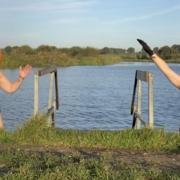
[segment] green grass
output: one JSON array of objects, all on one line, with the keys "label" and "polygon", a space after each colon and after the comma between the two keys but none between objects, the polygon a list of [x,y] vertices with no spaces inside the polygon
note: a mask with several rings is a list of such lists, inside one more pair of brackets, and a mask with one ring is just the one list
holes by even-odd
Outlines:
[{"label": "green grass", "polygon": [[[50,65],[53,66],[59,67],[76,66],[87,66],[85,65],[91,66],[89,65],[96,66],[107,65],[116,64],[124,62],[151,62],[153,61],[147,58],[145,59],[138,59],[134,56],[124,55],[106,54],[106,55],[86,56],[64,56],[52,55],[47,56],[43,55],[42,56],[32,55],[27,55],[21,54],[23,55],[18,54],[20,55],[5,55],[3,62],[0,64],[0,68],[2,69],[9,68],[7,69],[12,69],[17,68],[22,65],[29,64],[33,66],[34,67],[46,67]],[[179,59],[175,59],[177,60],[167,60],[167,62],[172,63],[180,63]]]},{"label": "green grass", "polygon": [[21,151],[14,152],[10,151],[8,152],[0,154],[0,179],[5,180],[9,179],[17,180],[24,179],[22,180],[40,179],[44,180],[46,179],[53,180],[60,179],[64,180],[69,179],[77,180],[81,179],[83,180],[88,179],[103,180],[114,179],[121,180],[125,179],[132,180],[136,179],[140,180],[153,179],[163,180],[170,179],[180,179],[180,172],[176,171],[173,172],[169,170],[167,171],[155,166],[153,167],[145,167],[141,165],[129,165],[120,161],[109,159],[102,156],[98,158],[92,157],[84,157],[78,154],[69,155],[46,153],[47,154],[35,153],[25,153]]},{"label": "green grass", "polygon": [[18,128],[15,132],[0,131],[0,142],[4,144],[14,144],[12,143],[26,145],[26,144],[31,145],[48,145],[53,146],[74,147],[97,148],[104,148],[117,149],[119,148],[135,150],[140,150],[163,151],[175,151],[180,152],[180,135],[177,133],[168,133],[163,130],[157,129],[151,130],[153,129],[145,129],[135,130],[129,129],[117,131],[105,131],[93,130],[89,131],[75,130],[66,130],[55,128],[47,128],[47,121],[46,117],[42,116],[37,116],[26,122],[23,126]]},{"label": "green grass", "polygon": [[121,56],[117,55],[105,55],[89,56],[71,57],[67,56],[63,57],[53,56],[54,57],[49,56],[45,57],[47,56],[38,57],[40,56],[23,56],[25,55],[19,56],[10,56],[6,55],[3,61],[0,65],[0,68],[11,68],[9,69],[17,68],[21,65],[30,64],[34,67],[45,67],[50,65],[55,66],[59,66],[63,67],[70,66],[75,66],[80,65],[78,66],[89,65],[105,65],[114,64],[122,62],[122,60]]},{"label": "green grass", "polygon": [[[120,160],[113,154],[113,150],[124,150],[138,152],[143,151],[172,153],[173,152],[180,153],[180,137],[178,133],[167,133],[162,130],[154,130],[148,129],[134,130],[130,129],[119,131],[94,131],[66,130],[54,128],[50,128],[47,126],[48,122],[46,116],[39,115],[29,120],[13,132],[2,130],[0,132],[0,179],[26,180],[33,179],[51,179],[49,180],[58,179],[95,179],[99,180],[110,179],[133,179],[143,180],[150,179],[180,179],[180,173],[176,168],[164,169],[159,165],[149,165],[138,162],[138,161],[132,164],[125,161]],[[69,148],[74,149],[85,148],[91,150],[101,148],[110,150],[97,155],[82,153],[79,151],[68,152],[64,153],[56,151],[45,151],[31,150],[32,147],[51,148]],[[3,150],[2,146],[6,146],[6,150]],[[24,150],[23,147],[27,147]]]}]

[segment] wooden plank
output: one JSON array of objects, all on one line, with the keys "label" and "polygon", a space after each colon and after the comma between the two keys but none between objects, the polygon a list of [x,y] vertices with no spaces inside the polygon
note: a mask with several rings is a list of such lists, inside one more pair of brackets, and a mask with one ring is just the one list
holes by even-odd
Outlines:
[{"label": "wooden plank", "polygon": [[55,80],[55,88],[56,102],[56,108],[58,111],[59,107],[59,96],[58,85],[58,81],[57,70],[54,74]]},{"label": "wooden plank", "polygon": [[53,107],[53,89],[54,77],[54,73],[51,73],[50,76],[49,89],[49,94],[48,107],[49,109],[52,105]]},{"label": "wooden plank", "polygon": [[[137,103],[137,112],[140,116],[141,115],[141,111],[142,97],[142,81],[140,80],[138,80],[138,90],[137,94],[138,98]],[[142,128],[141,127],[141,122],[139,118],[137,116],[136,127],[138,129]]]},{"label": "wooden plank", "polygon": [[136,94],[137,82],[137,72],[136,70],[135,77],[133,90],[133,94],[131,104],[131,116],[134,112],[134,107]]},{"label": "wooden plank", "polygon": [[137,119],[139,119],[144,126],[146,126],[146,122],[142,119],[141,115],[137,113],[135,113],[136,120]]},{"label": "wooden plank", "polygon": [[[55,125],[55,109],[59,109],[59,99],[58,84],[57,69],[53,67],[48,67],[38,71],[35,76],[34,91],[34,114],[36,114],[38,113],[39,99],[39,86],[38,88],[39,77],[45,75],[50,74],[49,94],[48,106],[48,110],[47,115],[49,116],[48,120],[49,119],[48,125],[53,126]],[[54,79],[55,87],[55,100],[52,98],[54,98],[53,93],[53,81]]]},{"label": "wooden plank", "polygon": [[137,119],[138,120],[145,126],[146,126],[146,122],[142,119],[141,115],[139,115],[136,111],[133,115],[133,119],[132,128],[135,128],[137,123]]},{"label": "wooden plank", "polygon": [[47,114],[48,115],[54,113],[54,107],[52,105],[52,107],[48,109]]},{"label": "wooden plank", "polygon": [[149,107],[149,128],[153,128],[154,126],[154,101],[153,86],[153,76],[151,73],[149,76],[148,91],[148,95],[149,93],[148,97],[149,103],[148,101],[149,105],[148,105]]},{"label": "wooden plank", "polygon": [[132,128],[135,128],[137,118],[136,120],[136,118],[135,113],[133,116]]},{"label": "wooden plank", "polygon": [[48,118],[48,122],[47,123],[48,127],[52,127],[54,124],[54,117],[55,109],[53,105],[52,107],[48,109],[47,114]]},{"label": "wooden plank", "polygon": [[149,72],[143,71],[139,71],[138,69],[137,74],[137,80],[146,81],[146,83],[149,79]]},{"label": "wooden plank", "polygon": [[39,107],[39,77],[36,73],[34,76],[34,115],[38,114],[38,113],[39,109],[38,111]]},{"label": "wooden plank", "polygon": [[57,72],[57,69],[54,67],[48,67],[46,68],[45,68],[41,70],[38,71],[38,75],[41,76],[45,75],[50,73]]},{"label": "wooden plank", "polygon": [[[132,127],[135,128],[140,128],[141,124],[139,123],[143,123],[144,125],[149,127],[149,128],[153,128],[154,124],[154,111],[153,88],[153,74],[149,72],[136,70],[134,85],[133,91],[133,95],[131,105],[131,115],[133,115],[133,120]],[[148,121],[147,125],[145,124],[147,123],[143,121],[141,117],[141,106],[142,86],[142,81],[144,81],[148,83]],[[135,104],[136,94],[137,86],[138,88],[137,96],[138,94],[137,101],[137,108]]]}]

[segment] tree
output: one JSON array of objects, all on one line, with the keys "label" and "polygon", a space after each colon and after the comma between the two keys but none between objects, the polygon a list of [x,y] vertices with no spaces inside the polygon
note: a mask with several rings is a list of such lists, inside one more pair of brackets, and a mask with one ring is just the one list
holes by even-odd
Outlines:
[{"label": "tree", "polygon": [[172,49],[168,46],[164,46],[160,48],[158,52],[160,55],[162,57],[166,59],[170,59],[172,56]]},{"label": "tree", "polygon": [[130,46],[127,50],[127,53],[130,54],[134,54],[135,52],[135,48],[131,47]]},{"label": "tree", "polygon": [[21,53],[29,55],[34,53],[32,48],[31,47],[27,45],[24,45],[18,48],[18,52]]},{"label": "tree", "polygon": [[180,58],[180,45],[174,45],[171,47],[172,51],[172,58],[176,59],[174,58]]},{"label": "tree", "polygon": [[159,49],[158,47],[154,47],[153,50],[154,53],[158,53]]},{"label": "tree", "polygon": [[42,45],[40,46],[35,50],[38,52],[50,52],[58,49],[54,46]]},{"label": "tree", "polygon": [[75,47],[77,46],[70,48],[69,51],[70,55],[73,56],[77,56],[81,54],[82,49],[79,47]]},{"label": "tree", "polygon": [[96,56],[100,53],[99,52],[97,49],[90,47],[88,47],[84,49],[83,50],[81,55],[86,56]]},{"label": "tree", "polygon": [[113,54],[113,49],[111,48],[105,47],[99,51],[101,52],[99,53],[104,54]]},{"label": "tree", "polygon": [[170,48],[177,53],[180,53],[180,45],[174,45]]},{"label": "tree", "polygon": [[11,46],[10,46],[8,46],[4,48],[4,51],[9,54],[10,52],[11,54],[12,48]]}]

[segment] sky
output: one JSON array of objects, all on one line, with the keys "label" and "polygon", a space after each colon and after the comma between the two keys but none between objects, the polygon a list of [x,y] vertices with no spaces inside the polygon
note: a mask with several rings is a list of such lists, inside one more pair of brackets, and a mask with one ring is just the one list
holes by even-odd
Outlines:
[{"label": "sky", "polygon": [[139,38],[145,40],[151,47],[160,47],[167,45],[180,44],[180,0],[0,0],[0,48],[3,48],[9,45],[12,46],[29,45],[35,48],[43,44],[50,45],[54,45],[58,47],[70,47],[74,46],[87,47],[87,46],[99,48],[107,47],[122,48],[135,47],[137,50],[141,48],[135,39]]}]

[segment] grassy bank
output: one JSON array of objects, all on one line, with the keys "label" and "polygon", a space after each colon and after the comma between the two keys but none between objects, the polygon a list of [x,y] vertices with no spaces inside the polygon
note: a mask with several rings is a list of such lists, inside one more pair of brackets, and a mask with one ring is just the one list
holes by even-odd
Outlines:
[{"label": "grassy bank", "polygon": [[[87,66],[85,65],[92,66],[98,66],[115,64],[129,62],[152,62],[152,60],[148,59],[137,59],[133,57],[114,55],[98,55],[100,56],[92,57],[75,57],[62,59],[58,59],[58,57],[53,59],[49,58],[37,59],[35,57],[31,59],[30,57],[26,58],[23,59],[23,57],[17,58],[19,59],[12,57],[5,57],[3,62],[0,65],[0,69],[12,69],[19,68],[19,66],[22,66],[28,64],[32,65],[34,67],[46,67],[51,65],[52,66],[60,67],[77,66]],[[179,64],[180,63],[180,59],[173,60],[169,59],[171,60],[166,60],[167,63],[175,63]]]},{"label": "grassy bank", "polygon": [[94,130],[90,131],[74,130],[66,130],[54,128],[48,128],[46,125],[46,118],[43,116],[38,116],[26,122],[23,126],[19,128],[14,132],[0,131],[0,142],[3,144],[15,144],[42,145],[60,146],[67,147],[76,147],[99,148],[123,148],[135,150],[140,150],[163,151],[180,151],[180,137],[178,133],[167,133],[162,130],[154,130],[148,129],[134,130],[130,129],[118,131],[102,131]]},{"label": "grassy bank", "polygon": [[[32,48],[26,44],[22,46],[13,46],[15,47],[8,46],[3,49],[4,60],[0,68],[16,68],[24,64],[30,64],[34,67],[43,67],[51,65],[64,67],[65,66],[70,66],[79,65],[77,66],[86,65],[106,65],[132,61],[133,62],[145,62],[150,61],[148,55],[143,51],[135,52],[135,49],[131,47],[127,49],[117,48],[110,48],[106,47],[101,49],[90,47],[79,47],[63,48],[59,48],[54,46],[42,45],[36,48]],[[155,52],[157,53],[169,63],[180,63],[180,45],[175,45],[170,48],[166,47],[159,49],[156,48]]]},{"label": "grassy bank", "polygon": [[65,67],[70,66],[75,66],[80,65],[78,66],[89,65],[107,65],[120,63],[123,61],[121,56],[117,55],[103,55],[93,56],[73,57],[64,57],[52,56],[54,57],[48,56],[37,57],[35,56],[17,56],[19,57],[14,56],[10,56],[6,55],[4,58],[4,61],[0,64],[0,68],[8,68],[12,69],[17,68],[21,65],[30,64],[34,67],[45,67],[50,65],[53,66]]},{"label": "grassy bank", "polygon": [[84,156],[80,154],[76,154],[66,155],[59,153],[54,154],[52,153],[25,153],[21,151],[16,152],[12,152],[0,153],[0,179],[4,180],[6,179],[21,180],[19,179],[28,180],[38,179],[45,180],[55,180],[60,179],[64,180],[69,179],[78,180],[80,179],[85,180],[89,179],[102,180],[114,179],[115,180],[148,180],[146,179],[170,180],[174,179],[175,180],[180,178],[180,173],[177,169],[175,170],[170,169],[168,170],[162,170],[164,169],[155,165],[150,167],[146,165],[136,164],[132,164],[130,165],[117,159],[113,159],[109,154],[105,154],[101,156],[96,157],[90,156]]},{"label": "grassy bank", "polygon": [[[176,166],[172,165],[167,168],[164,162],[170,162],[166,164],[170,165],[173,157],[169,157],[169,161],[162,160],[162,155],[163,154],[157,155],[156,153],[166,153],[163,156],[164,157],[174,154],[180,154],[180,135],[177,133],[167,133],[162,130],[152,130],[148,129],[134,130],[130,129],[119,131],[94,131],[66,130],[54,128],[49,128],[46,126],[47,120],[45,116],[38,116],[26,122],[23,126],[18,128],[15,132],[0,131],[0,141],[1,145],[0,152],[0,179],[82,179],[176,179],[180,178],[180,173],[178,170],[178,163]],[[155,153],[151,156],[159,161],[154,164],[153,159],[149,159],[148,163],[145,159],[149,158],[151,153]],[[138,160],[141,156],[146,156],[145,158]],[[6,148],[2,149],[4,145]],[[158,160],[158,156],[161,158]]]}]

